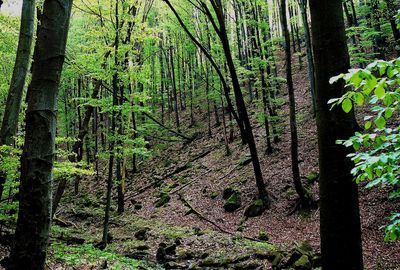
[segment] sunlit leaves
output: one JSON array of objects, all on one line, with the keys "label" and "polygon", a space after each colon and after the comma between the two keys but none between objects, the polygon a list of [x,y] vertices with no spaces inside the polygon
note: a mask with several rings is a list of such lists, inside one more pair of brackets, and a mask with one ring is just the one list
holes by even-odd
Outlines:
[{"label": "sunlit leaves", "polygon": [[[350,112],[354,104],[361,107],[367,105],[365,109],[369,110],[370,114],[364,117],[364,133],[357,132],[354,136],[344,141],[337,142],[347,147],[351,147],[357,152],[348,156],[355,162],[355,166],[352,171],[358,183],[366,181],[366,188],[376,188],[388,186],[392,186],[392,190],[389,194],[389,199],[400,198],[400,125],[398,119],[400,105],[400,77],[399,73],[400,67],[400,59],[392,61],[384,61],[380,60],[372,63],[364,70],[358,69],[350,70],[348,74],[340,75],[331,79],[331,82],[335,82],[343,78],[347,84],[347,86],[353,88],[342,97],[330,101],[329,104],[335,105],[340,104],[345,112]],[[400,214],[395,214],[392,218],[392,222],[386,229],[386,240],[391,242],[400,238]]]}]

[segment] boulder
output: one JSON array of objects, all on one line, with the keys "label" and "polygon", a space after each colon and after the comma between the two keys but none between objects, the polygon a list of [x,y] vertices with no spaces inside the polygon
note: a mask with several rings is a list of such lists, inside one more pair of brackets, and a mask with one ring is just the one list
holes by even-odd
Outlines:
[{"label": "boulder", "polygon": [[237,193],[237,190],[231,187],[228,187],[224,189],[223,194],[223,199],[225,199],[225,200],[230,198],[236,191]]},{"label": "boulder", "polygon": [[225,211],[229,212],[233,212],[239,208],[240,208],[242,204],[241,199],[241,194],[238,192],[236,192],[232,195],[231,195],[224,205],[224,207]]},{"label": "boulder", "polygon": [[312,269],[311,263],[310,262],[308,256],[304,255],[303,255],[294,263],[295,270],[308,270]]},{"label": "boulder", "polygon": [[158,200],[155,203],[155,207],[158,208],[159,208],[167,204],[171,199],[172,198],[168,195],[170,194],[165,193],[161,193],[159,196]]},{"label": "boulder", "polygon": [[266,208],[262,200],[260,199],[255,201],[246,209],[246,210],[244,214],[247,217],[254,217],[261,216],[264,211]]}]

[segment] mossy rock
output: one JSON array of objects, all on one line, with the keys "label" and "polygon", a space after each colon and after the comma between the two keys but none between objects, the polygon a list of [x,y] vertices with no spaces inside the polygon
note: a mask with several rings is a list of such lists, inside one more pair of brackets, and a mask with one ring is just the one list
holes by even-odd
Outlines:
[{"label": "mossy rock", "polygon": [[168,203],[171,199],[172,198],[168,195],[170,194],[165,193],[161,193],[159,196],[158,200],[155,203],[155,207],[158,208],[162,207]]},{"label": "mossy rock", "polygon": [[251,155],[247,154],[246,155],[240,158],[238,165],[243,167],[251,163],[252,162],[252,158]]},{"label": "mossy rock", "polygon": [[308,183],[313,184],[319,181],[319,173],[315,172],[312,172],[306,176]]},{"label": "mossy rock", "polygon": [[213,192],[212,192],[210,196],[212,200],[213,199],[215,199],[221,194],[219,192],[215,191]]},{"label": "mossy rock", "polygon": [[267,242],[268,240],[269,242],[269,237],[267,233],[265,231],[261,230],[259,233],[258,238],[259,240]]},{"label": "mossy rock", "polygon": [[237,190],[232,187],[228,187],[224,189],[223,194],[223,199],[227,200],[228,199],[235,193],[238,192]]},{"label": "mossy rock", "polygon": [[297,245],[296,250],[303,255],[310,256],[311,258],[314,254],[313,253],[313,249],[311,245],[308,241],[302,241]]},{"label": "mossy rock", "polygon": [[261,216],[264,211],[266,208],[262,200],[260,199],[255,201],[246,209],[246,210],[244,214],[247,217],[254,217]]},{"label": "mossy rock", "polygon": [[312,268],[311,264],[307,255],[303,255],[295,262],[294,266],[296,270],[308,270],[312,269]]},{"label": "mossy rock", "polygon": [[233,212],[240,208],[242,204],[241,200],[241,196],[240,192],[236,192],[232,195],[231,195],[224,205],[224,207],[225,211],[229,212]]},{"label": "mossy rock", "polygon": [[142,203],[139,202],[135,204],[134,207],[135,210],[141,210],[143,207]]}]

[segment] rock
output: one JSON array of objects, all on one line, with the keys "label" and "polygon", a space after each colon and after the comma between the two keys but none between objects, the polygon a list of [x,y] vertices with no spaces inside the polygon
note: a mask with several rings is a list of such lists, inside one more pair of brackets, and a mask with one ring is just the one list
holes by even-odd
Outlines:
[{"label": "rock", "polygon": [[260,262],[259,262],[255,260],[251,260],[249,261],[241,262],[235,265],[234,264],[234,269],[237,270],[252,270],[256,269],[260,266]]},{"label": "rock", "polygon": [[315,172],[311,172],[310,174],[306,176],[307,180],[309,184],[313,184],[319,181],[319,173]]},{"label": "rock", "polygon": [[277,251],[275,251],[271,253],[272,257],[271,255],[272,260],[271,262],[273,269],[276,269],[280,264],[284,257],[283,254]]},{"label": "rock", "polygon": [[251,163],[252,162],[252,158],[251,155],[247,154],[246,155],[242,157],[239,161],[239,164],[238,165],[243,167]]},{"label": "rock", "polygon": [[165,243],[161,243],[160,242],[159,247],[156,254],[156,258],[157,262],[165,262],[166,258],[166,254],[167,255],[165,250],[166,246],[166,244]]},{"label": "rock", "polygon": [[176,247],[178,247],[174,244],[165,248],[165,251],[167,255],[176,255]]},{"label": "rock", "polygon": [[134,234],[134,235],[137,240],[143,241],[147,240],[148,236],[147,237],[147,233],[149,229],[148,228],[144,228],[139,230]]},{"label": "rock", "polygon": [[322,267],[322,259],[321,254],[317,254],[313,256],[312,260],[313,264],[312,262],[313,267],[317,268],[318,267]]},{"label": "rock", "polygon": [[219,192],[215,191],[213,192],[212,192],[210,196],[212,200],[213,199],[215,199],[221,194]]},{"label": "rock", "polygon": [[204,234],[204,232],[199,228],[195,228],[193,229],[194,231],[194,235],[199,236],[205,235]]},{"label": "rock", "polygon": [[308,256],[304,255],[302,255],[299,260],[296,261],[294,265],[295,269],[296,270],[308,270],[312,269],[311,263],[310,262]]},{"label": "rock", "polygon": [[169,262],[165,264],[165,269],[187,269],[187,266],[186,265],[182,263],[173,262]]},{"label": "rock", "polygon": [[192,260],[195,256],[194,252],[193,252],[188,249],[178,249],[177,252],[177,257],[183,260]]},{"label": "rock", "polygon": [[242,204],[241,199],[241,194],[238,192],[236,192],[232,195],[231,195],[224,205],[224,207],[225,211],[229,212],[233,212],[239,208],[240,208]]},{"label": "rock", "polygon": [[313,255],[313,249],[311,245],[308,241],[302,241],[296,248],[296,250],[300,252],[303,256],[304,255],[312,257]]},{"label": "rock", "polygon": [[223,199],[225,199],[225,200],[230,198],[236,191],[237,193],[237,190],[231,187],[228,187],[224,189],[223,194]]},{"label": "rock", "polygon": [[147,259],[149,255],[148,252],[144,251],[137,251],[139,252],[128,253],[130,254],[125,254],[124,256],[131,259],[140,260],[145,260]]},{"label": "rock", "polygon": [[159,196],[158,200],[155,203],[155,207],[158,208],[159,208],[167,204],[171,199],[172,198],[168,195],[170,194],[165,193],[161,193]]},{"label": "rock", "polygon": [[247,217],[254,217],[261,216],[264,211],[266,208],[264,205],[263,201],[260,199],[255,201],[246,209],[246,210],[244,214]]},{"label": "rock", "polygon": [[137,210],[141,210],[143,208],[142,203],[137,203],[135,204],[134,205],[134,209]]},{"label": "rock", "polygon": [[269,241],[269,237],[267,233],[265,231],[261,230],[259,233],[258,239],[262,241],[266,241],[265,242]]},{"label": "rock", "polygon": [[139,245],[141,246],[137,246],[136,249],[139,251],[143,251],[148,250],[151,248],[149,246],[145,245]]},{"label": "rock", "polygon": [[294,265],[294,263],[302,257],[302,255],[299,251],[295,250],[294,250],[283,260],[282,265],[285,267],[289,267],[293,265]]}]

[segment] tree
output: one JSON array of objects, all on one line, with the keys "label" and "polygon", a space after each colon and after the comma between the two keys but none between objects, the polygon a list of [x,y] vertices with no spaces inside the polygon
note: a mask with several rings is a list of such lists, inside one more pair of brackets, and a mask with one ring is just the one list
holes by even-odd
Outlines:
[{"label": "tree", "polygon": [[[211,1],[213,13],[214,11],[216,18],[215,20],[213,16],[210,10],[209,10],[206,2],[200,1],[199,2],[201,9],[205,14],[216,32],[221,43],[226,61],[227,68],[230,74],[237,108],[239,117],[239,122],[243,125],[244,129],[241,133],[243,141],[247,142],[250,151],[259,198],[263,201],[265,207],[269,207],[270,201],[269,195],[266,189],[266,185],[263,178],[255,140],[249,116],[244,99],[234,61],[231,50],[226,22],[224,7],[221,0],[216,1]],[[163,0],[168,5],[175,15],[187,34],[193,36],[187,29],[184,23],[169,0]],[[203,49],[202,45],[195,41],[195,37],[191,39],[201,48],[206,55],[208,51]],[[221,83],[225,80],[221,77]],[[208,59],[212,61],[211,55]],[[212,63],[214,67],[216,63]]]},{"label": "tree", "polygon": [[21,163],[21,171],[19,199],[20,203],[14,245],[11,252],[10,270],[21,270],[25,269],[38,270],[44,269],[48,240],[51,216],[51,200],[52,172],[55,149],[57,98],[61,72],[64,61],[67,36],[72,5],[72,0],[45,0],[38,30],[34,59],[32,78],[28,91],[28,107],[26,113],[26,128],[25,143]]},{"label": "tree", "polygon": [[346,91],[343,83],[329,84],[330,78],[338,74],[346,72],[350,66],[345,31],[342,4],[342,0],[311,0],[310,4],[312,23],[312,32],[316,73],[317,120],[319,149],[320,184],[320,225],[322,258],[323,270],[331,270],[344,269],[359,270],[363,269],[359,207],[357,186],[351,174],[352,162],[347,157],[350,151],[343,146],[336,144],[336,140],[348,138],[354,134],[358,127],[353,112],[347,114],[339,108],[330,109],[329,100],[342,96]]},{"label": "tree", "polygon": [[[33,39],[35,8],[36,0],[23,0],[20,29],[18,46],[14,68],[6,104],[5,111],[0,131],[0,145],[13,145],[13,138],[16,133],[18,125],[18,120],[24,89],[27,74],[30,61],[32,39]],[[0,171],[0,199],[1,199],[6,178],[5,172]]]},{"label": "tree", "polygon": [[288,90],[289,102],[289,115],[290,121],[291,143],[291,161],[292,173],[295,189],[300,199],[300,204],[299,204],[302,208],[306,208],[310,207],[311,201],[310,196],[307,191],[304,187],[301,181],[299,166],[298,149],[298,137],[296,115],[296,106],[294,88],[292,74],[292,69],[290,43],[290,38],[289,34],[287,18],[286,13],[286,0],[280,0],[281,21],[281,25],[285,42],[285,46],[286,64],[285,62],[286,70],[287,86]]}]

